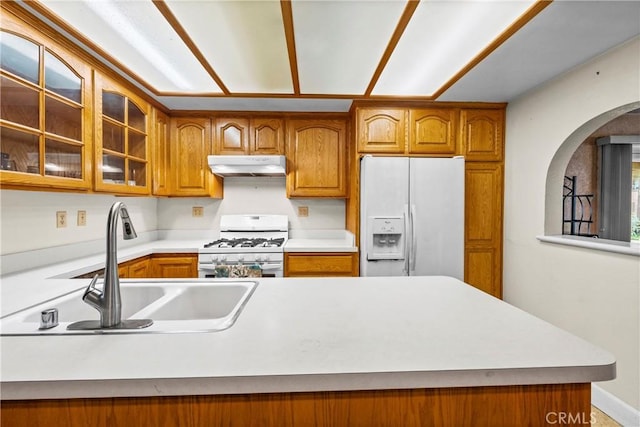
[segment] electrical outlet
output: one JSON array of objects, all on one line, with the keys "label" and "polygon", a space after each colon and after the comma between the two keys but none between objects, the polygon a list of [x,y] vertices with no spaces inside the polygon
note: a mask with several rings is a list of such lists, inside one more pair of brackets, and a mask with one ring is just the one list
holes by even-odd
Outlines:
[{"label": "electrical outlet", "polygon": [[56,214],[56,227],[59,228],[67,227],[67,212],[65,211],[57,211]]},{"label": "electrical outlet", "polygon": [[78,210],[80,211],[77,211],[77,226],[86,226],[86,211],[82,210]]},{"label": "electrical outlet", "polygon": [[298,216],[301,217],[308,217],[309,215],[309,210],[308,206],[299,206],[298,209]]},{"label": "electrical outlet", "polygon": [[202,217],[204,214],[204,208],[201,206],[194,206],[192,209],[192,216],[195,217]]}]

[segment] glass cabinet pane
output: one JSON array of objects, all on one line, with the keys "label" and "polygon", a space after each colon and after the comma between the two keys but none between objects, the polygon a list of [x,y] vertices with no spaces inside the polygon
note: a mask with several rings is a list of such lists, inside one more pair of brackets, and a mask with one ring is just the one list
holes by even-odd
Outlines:
[{"label": "glass cabinet pane", "polygon": [[81,104],[81,79],[66,65],[60,60],[49,52],[45,50],[44,60],[45,70],[44,74],[45,78],[45,85],[46,89],[50,90],[60,95]]},{"label": "glass cabinet pane", "polygon": [[128,154],[133,157],[136,157],[142,159],[146,159],[146,136],[129,128],[128,133],[129,140],[128,141]]},{"label": "glass cabinet pane", "polygon": [[36,129],[39,129],[39,92],[30,88],[11,79],[4,77],[0,77],[0,118]]},{"label": "glass cabinet pane", "polygon": [[82,179],[82,169],[81,165],[82,157],[82,151],[81,147],[49,139],[45,141],[45,175]]},{"label": "glass cabinet pane", "polygon": [[125,163],[124,158],[112,155],[104,154],[103,157],[103,164],[102,168],[103,182],[107,183],[118,184],[124,184],[125,180]]},{"label": "glass cabinet pane", "polygon": [[140,132],[145,132],[145,120],[146,116],[130,99],[128,102],[128,122],[129,126],[136,129],[142,131]]},{"label": "glass cabinet pane", "polygon": [[82,120],[81,109],[64,103],[48,96],[45,98],[45,131],[58,135],[67,137],[79,141],[83,138],[81,136],[82,126]]},{"label": "glass cabinet pane", "polygon": [[146,186],[146,163],[129,160],[129,172],[128,177],[129,181],[129,185],[134,186]]},{"label": "glass cabinet pane", "polygon": [[102,112],[103,116],[107,116],[112,118],[122,123],[126,122],[125,121],[125,98],[121,95],[109,92],[103,91],[102,98]]},{"label": "glass cabinet pane", "polygon": [[103,148],[121,153],[124,153],[124,130],[123,126],[111,123],[107,121],[103,121]]},{"label": "glass cabinet pane", "polygon": [[3,170],[9,170],[28,173],[40,174],[39,149],[39,137],[36,135],[4,127],[0,127],[0,150],[1,166]]},{"label": "glass cabinet pane", "polygon": [[8,32],[0,31],[0,68],[25,79],[35,84],[39,84],[39,65],[40,47],[32,42]]}]

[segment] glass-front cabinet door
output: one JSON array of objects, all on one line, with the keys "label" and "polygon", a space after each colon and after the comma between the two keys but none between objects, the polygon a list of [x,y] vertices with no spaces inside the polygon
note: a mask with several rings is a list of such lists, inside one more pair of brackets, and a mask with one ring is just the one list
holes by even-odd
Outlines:
[{"label": "glass-front cabinet door", "polygon": [[150,175],[148,131],[149,127],[150,108],[148,104],[131,92],[109,79],[96,73],[95,80],[95,112],[96,130],[95,134],[96,148],[95,190],[119,193],[150,194]]},{"label": "glass-front cabinet door", "polygon": [[87,87],[91,74],[90,68],[53,42],[44,38],[30,37],[4,29],[0,31],[0,175],[2,186],[16,187],[31,186],[47,188],[91,189],[91,110],[91,94]]}]

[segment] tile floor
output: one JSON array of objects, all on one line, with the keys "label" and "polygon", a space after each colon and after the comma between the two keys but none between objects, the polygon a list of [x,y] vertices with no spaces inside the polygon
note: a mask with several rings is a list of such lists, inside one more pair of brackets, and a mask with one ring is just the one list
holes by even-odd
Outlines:
[{"label": "tile floor", "polygon": [[592,406],[592,410],[596,421],[591,425],[598,427],[621,427],[621,425],[594,406]]}]

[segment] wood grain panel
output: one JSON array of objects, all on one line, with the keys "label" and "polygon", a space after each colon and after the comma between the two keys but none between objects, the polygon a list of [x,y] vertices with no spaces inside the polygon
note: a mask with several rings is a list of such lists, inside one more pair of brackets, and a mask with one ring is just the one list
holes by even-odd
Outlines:
[{"label": "wood grain panel", "polygon": [[179,118],[171,120],[172,130],[171,146],[173,146],[172,157],[173,180],[174,184],[172,193],[176,195],[195,196],[207,196],[208,184],[206,157],[211,151],[211,125],[209,118]]},{"label": "wood grain panel", "polygon": [[502,298],[502,290],[499,285],[501,282],[501,272],[499,259],[500,259],[496,249],[490,247],[488,248],[470,248],[465,251],[465,276],[464,281],[485,292],[498,298]]},{"label": "wood grain panel", "polygon": [[0,420],[3,426],[22,427],[61,425],[71,427],[154,426],[185,426],[298,427],[303,426],[398,427],[426,426],[485,427],[541,426],[557,424],[558,414],[565,414],[566,425],[574,426],[588,424],[590,417],[590,384],[561,384],[551,385],[363,391],[258,394],[244,395],[156,397],[20,401],[2,401]]},{"label": "wood grain panel", "polygon": [[289,163],[287,175],[287,197],[346,197],[346,122],[337,120],[301,120],[290,120],[288,124],[288,135],[287,156]]},{"label": "wood grain panel", "polygon": [[168,196],[171,192],[171,178],[170,174],[171,168],[171,146],[169,143],[169,117],[165,114],[154,108],[153,115],[153,132],[151,138],[151,147],[153,163],[152,164],[152,189],[153,195],[162,196]]},{"label": "wood grain panel", "polygon": [[359,108],[356,112],[357,140],[358,150],[363,153],[403,153],[407,147],[406,113],[406,109],[367,109]]},{"label": "wood grain panel", "polygon": [[502,197],[503,191],[502,166],[498,164],[488,164],[466,163],[465,196],[466,213],[465,218],[465,241],[470,242],[491,244],[501,235]]},{"label": "wood grain panel", "polygon": [[284,120],[280,118],[267,118],[257,117],[251,119],[250,152],[253,154],[284,154]]},{"label": "wood grain panel", "polygon": [[409,110],[409,120],[411,128],[410,133],[410,153],[430,154],[454,154],[456,151],[456,144],[458,125],[458,109],[446,108],[437,109],[433,108],[431,109],[413,109]]},{"label": "wood grain panel", "polygon": [[181,253],[179,254],[152,254],[149,266],[150,277],[157,278],[198,278],[197,265],[197,254],[187,254]]},{"label": "wood grain panel", "polygon": [[504,133],[504,110],[488,109],[469,109],[461,111],[461,140],[465,148],[465,156],[467,160],[474,161],[503,161]]},{"label": "wood grain panel", "polygon": [[215,121],[214,152],[216,154],[228,155],[229,154],[247,154],[249,151],[249,118],[243,118],[217,117]]},{"label": "wood grain panel", "polygon": [[284,273],[285,277],[335,277],[339,276],[354,277],[359,275],[358,260],[358,253],[285,253],[285,269]]}]

